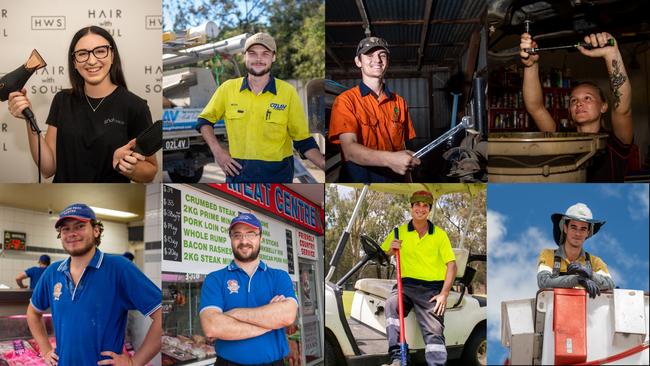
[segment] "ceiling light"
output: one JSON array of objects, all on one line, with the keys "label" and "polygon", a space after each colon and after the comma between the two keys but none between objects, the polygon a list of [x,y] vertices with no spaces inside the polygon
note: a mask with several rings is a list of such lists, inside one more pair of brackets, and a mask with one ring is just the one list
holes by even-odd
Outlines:
[{"label": "ceiling light", "polygon": [[94,211],[96,215],[107,216],[115,217],[120,218],[126,219],[127,218],[134,218],[138,217],[138,215],[130,212],[121,211],[109,209],[90,206],[90,208]]}]

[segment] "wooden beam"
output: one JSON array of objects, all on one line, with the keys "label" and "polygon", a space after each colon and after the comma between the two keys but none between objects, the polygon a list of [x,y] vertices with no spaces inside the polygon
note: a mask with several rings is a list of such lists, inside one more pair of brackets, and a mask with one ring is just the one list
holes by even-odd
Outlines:
[{"label": "wooden beam", "polygon": [[[428,47],[464,47],[466,43],[462,42],[452,42],[450,43],[429,43],[424,46]],[[416,43],[403,43],[399,44],[389,44],[389,49],[396,48],[407,48],[420,47],[420,44]],[[328,43],[328,47],[333,48],[356,48],[357,45],[338,43]]]},{"label": "wooden beam", "polygon": [[471,35],[468,44],[467,58],[465,68],[465,81],[466,85],[464,89],[463,98],[463,104],[460,106],[465,106],[468,100],[468,96],[471,86],[471,81],[476,67],[478,54],[480,43],[480,30],[475,30]]},{"label": "wooden beam", "polygon": [[360,25],[364,28],[364,32],[366,37],[368,37],[371,35],[370,22],[368,18],[367,12],[363,3],[363,0],[356,0],[356,4],[360,14],[362,21]]},{"label": "wooden beam", "polygon": [[[422,25],[426,21],[419,19],[412,19],[396,20],[392,19],[390,20],[378,20],[372,21],[372,25],[377,26],[402,25]],[[465,19],[433,19],[428,21],[428,24],[434,25],[437,24],[482,24],[480,18],[469,18]],[[325,27],[345,27],[364,26],[364,21],[325,21]]]},{"label": "wooden beam", "polygon": [[433,0],[427,0],[425,7],[423,23],[421,30],[420,43],[418,47],[418,51],[417,70],[421,70],[422,61],[424,54],[424,49],[427,35],[429,27],[429,22],[431,17],[432,11]]}]

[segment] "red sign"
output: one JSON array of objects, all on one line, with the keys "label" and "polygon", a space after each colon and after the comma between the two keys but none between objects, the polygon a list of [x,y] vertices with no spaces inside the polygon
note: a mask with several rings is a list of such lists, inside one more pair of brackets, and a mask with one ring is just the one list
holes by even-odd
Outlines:
[{"label": "red sign", "polygon": [[15,250],[26,251],[26,233],[14,232],[8,231],[4,231],[4,249],[9,250]]},{"label": "red sign", "polygon": [[260,184],[250,183],[246,184],[236,183],[223,183],[221,184],[207,184],[212,187],[260,207],[274,215],[282,217],[322,235],[324,232],[323,226],[324,218],[324,211],[318,206],[297,193],[282,185],[273,183]]},{"label": "red sign", "polygon": [[317,259],[316,250],[316,243],[315,236],[311,234],[297,230],[298,242],[299,246],[298,247],[298,256],[316,260]]}]

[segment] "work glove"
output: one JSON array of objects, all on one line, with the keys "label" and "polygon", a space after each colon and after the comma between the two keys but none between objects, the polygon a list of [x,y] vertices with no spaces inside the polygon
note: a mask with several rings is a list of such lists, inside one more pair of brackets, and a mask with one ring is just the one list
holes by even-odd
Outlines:
[{"label": "work glove", "polygon": [[598,286],[593,280],[579,276],[578,277],[578,281],[581,286],[583,286],[588,293],[590,298],[595,298],[601,294],[600,290]]},{"label": "work glove", "polygon": [[582,265],[576,262],[574,262],[569,265],[567,269],[567,274],[574,274],[588,279],[592,279],[592,273],[593,275],[592,269]]}]

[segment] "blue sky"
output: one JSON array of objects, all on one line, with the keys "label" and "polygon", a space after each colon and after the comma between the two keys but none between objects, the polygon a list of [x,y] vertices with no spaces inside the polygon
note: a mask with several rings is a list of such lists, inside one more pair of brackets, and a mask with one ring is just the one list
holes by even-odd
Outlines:
[{"label": "blue sky", "polygon": [[578,202],[584,203],[591,209],[595,219],[605,219],[606,223],[596,235],[586,241],[584,249],[604,259],[617,286],[648,291],[648,238],[649,184],[488,184],[488,364],[502,364],[508,352],[500,343],[500,307],[503,300],[533,298],[537,290],[536,273],[537,257],[542,248],[556,248],[552,235],[550,215],[557,212],[562,214],[570,206]]}]

